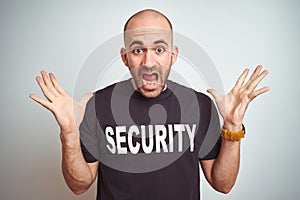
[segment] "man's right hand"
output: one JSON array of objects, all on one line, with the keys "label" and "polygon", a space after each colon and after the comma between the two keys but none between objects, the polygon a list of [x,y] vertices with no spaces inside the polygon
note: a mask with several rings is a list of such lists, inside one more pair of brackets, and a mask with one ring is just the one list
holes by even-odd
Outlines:
[{"label": "man's right hand", "polygon": [[87,191],[96,178],[98,170],[98,162],[91,163],[87,163],[84,158],[81,149],[79,135],[79,126],[83,118],[87,101],[92,97],[92,93],[89,93],[84,96],[80,102],[76,102],[71,96],[67,94],[59,84],[55,77],[51,72],[48,77],[46,72],[42,70],[41,77],[37,75],[36,79],[43,93],[47,100],[40,98],[34,94],[30,94],[30,98],[43,106],[52,112],[56,119],[59,125],[61,130],[62,154],[62,171],[67,184],[72,191],[76,194],[80,194]]},{"label": "man's right hand", "polygon": [[62,134],[66,134],[71,133],[75,131],[78,132],[79,126],[83,118],[87,101],[92,97],[92,93],[88,93],[82,98],[80,102],[75,101],[72,97],[65,92],[58,82],[53,73],[49,73],[49,78],[45,71],[41,71],[41,77],[39,76],[36,77],[36,80],[42,91],[44,95],[48,100],[48,101],[38,97],[34,94],[30,94],[30,98],[31,98],[35,101],[43,106],[53,113],[59,126]]}]

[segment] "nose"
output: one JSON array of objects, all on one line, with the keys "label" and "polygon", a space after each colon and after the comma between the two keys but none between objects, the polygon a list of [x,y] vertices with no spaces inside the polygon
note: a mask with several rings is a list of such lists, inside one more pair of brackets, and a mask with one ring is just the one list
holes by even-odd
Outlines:
[{"label": "nose", "polygon": [[143,65],[150,68],[154,66],[156,62],[155,53],[151,48],[148,48],[145,53],[144,56]]}]

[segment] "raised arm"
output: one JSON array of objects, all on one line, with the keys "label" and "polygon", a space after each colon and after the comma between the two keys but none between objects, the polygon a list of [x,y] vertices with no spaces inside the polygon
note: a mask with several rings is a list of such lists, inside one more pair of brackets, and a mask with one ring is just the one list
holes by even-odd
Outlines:
[{"label": "raised arm", "polygon": [[[220,95],[214,89],[209,89],[208,92],[214,97],[219,111],[224,120],[223,129],[236,133],[242,130],[243,119],[248,106],[253,99],[269,90],[268,86],[255,90],[262,79],[268,74],[267,69],[261,72],[262,66],[258,65],[255,70],[247,82],[245,84],[245,80],[250,70],[246,68],[238,79],[235,85],[231,91],[225,95]],[[233,140],[223,138],[219,155],[216,159],[208,160],[202,160],[201,164],[204,174],[210,185],[218,191],[225,193],[228,193],[232,188],[236,180],[238,174],[240,159],[240,141],[231,141]]]},{"label": "raised arm", "polygon": [[80,102],[73,101],[73,98],[68,95],[59,84],[54,75],[50,72],[49,77],[45,71],[41,71],[41,77],[37,75],[36,80],[47,100],[40,98],[34,94],[30,94],[30,98],[43,106],[47,109],[52,112],[60,128],[60,136],[62,147],[62,171],[66,182],[70,189],[76,194],[80,194],[88,190],[88,189],[94,181],[96,177],[98,169],[98,162],[92,163],[87,163],[84,158],[81,149],[80,143],[79,126],[83,118],[86,103],[93,94],[89,94],[85,95]]}]

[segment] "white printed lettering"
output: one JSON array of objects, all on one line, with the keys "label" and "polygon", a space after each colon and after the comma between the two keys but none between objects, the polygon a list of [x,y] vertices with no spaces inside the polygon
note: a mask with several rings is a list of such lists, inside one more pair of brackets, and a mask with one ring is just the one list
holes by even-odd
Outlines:
[{"label": "white printed lettering", "polygon": [[118,154],[127,154],[127,149],[126,147],[122,147],[121,144],[122,143],[124,142],[125,144],[126,140],[126,136],[125,135],[121,136],[121,133],[125,133],[126,131],[126,127],[124,126],[117,126],[116,129],[116,141]]},{"label": "white printed lettering", "polygon": [[113,154],[117,153],[116,152],[116,148],[114,140],[111,136],[114,135],[114,132],[112,127],[106,127],[105,131],[106,137],[107,140],[109,144],[106,145],[109,151]]},{"label": "white printed lettering", "polygon": [[142,125],[141,127],[142,143],[142,147],[143,151],[147,154],[150,154],[152,152],[154,144],[153,146],[153,126],[149,126],[149,133],[148,140],[149,138],[149,143],[148,147],[146,143],[147,136],[146,135],[145,125]]},{"label": "white printed lettering", "polygon": [[194,138],[195,134],[196,126],[194,123],[192,126],[192,131],[189,125],[187,124],[185,125],[190,141],[190,151],[193,152],[194,150]]},{"label": "white printed lettering", "polygon": [[184,125],[180,124],[175,124],[174,127],[174,131],[178,132],[177,133],[178,139],[178,152],[182,152],[183,150],[183,138],[182,134],[184,133],[181,133],[185,130]]},{"label": "white printed lettering", "polygon": [[156,145],[156,152],[159,153],[160,153],[160,145],[161,143],[164,152],[168,152],[167,145],[165,139],[166,141],[167,134],[166,127],[163,125],[155,125],[155,129]]},{"label": "white printed lettering", "polygon": [[137,126],[134,125],[130,127],[128,131],[128,145],[131,153],[136,154],[138,153],[140,148],[140,145],[137,141],[135,147],[133,144],[133,133],[135,133],[135,135],[139,135],[140,134],[139,130]]},{"label": "white printed lettering", "polygon": [[[196,132],[196,124],[170,124],[166,125],[140,125],[142,126],[133,125],[127,128],[126,126],[116,126],[114,131],[114,127],[106,127],[105,131],[107,143],[106,146],[109,151],[113,154],[127,154],[129,149],[129,153],[135,154],[139,153],[141,149],[143,153],[148,154],[152,153],[155,147],[156,154],[157,153],[175,152],[173,151],[181,152],[186,151],[188,147],[187,140],[189,140],[189,148],[190,152],[194,152],[194,139]],[[178,138],[174,144],[174,138]],[[139,137],[133,137],[135,136],[142,135]]]},{"label": "white printed lettering", "polygon": [[173,128],[171,124],[169,124],[168,126],[169,134],[169,138],[168,136],[169,142],[169,152],[173,152],[174,151],[173,136],[174,138],[173,133]]}]

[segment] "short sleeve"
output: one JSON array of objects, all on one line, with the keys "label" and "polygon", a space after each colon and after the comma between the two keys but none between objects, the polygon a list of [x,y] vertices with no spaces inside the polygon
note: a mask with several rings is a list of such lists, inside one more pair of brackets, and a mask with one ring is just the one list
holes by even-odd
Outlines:
[{"label": "short sleeve", "polygon": [[210,108],[211,106],[210,113],[210,119],[208,128],[203,142],[199,152],[199,159],[202,160],[207,160],[216,158],[218,156],[221,146],[222,139],[221,134],[221,130],[219,114],[213,101],[211,99]]},{"label": "short sleeve", "polygon": [[98,143],[97,132],[99,124],[98,123],[95,107],[95,96],[93,95],[89,101],[87,103],[83,119],[81,123],[79,128],[80,134],[80,139],[82,152],[85,159],[88,163],[96,162],[97,160],[95,155],[98,155]]}]

